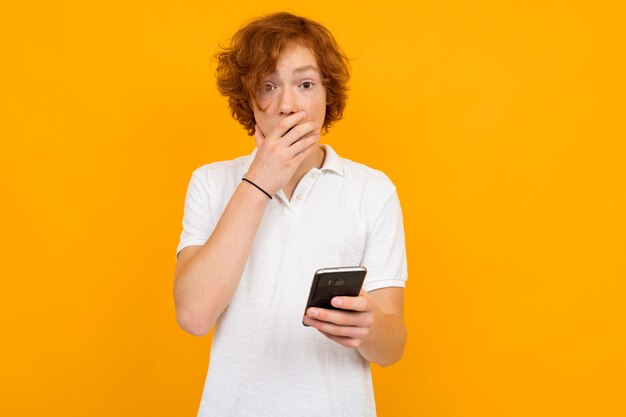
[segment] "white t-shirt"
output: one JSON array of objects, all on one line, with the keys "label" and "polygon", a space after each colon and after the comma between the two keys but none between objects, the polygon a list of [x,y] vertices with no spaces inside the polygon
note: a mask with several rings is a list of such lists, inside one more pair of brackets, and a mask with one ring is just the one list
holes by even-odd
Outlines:
[{"label": "white t-shirt", "polygon": [[[314,328],[303,326],[302,320],[314,272],[319,268],[362,265],[368,269],[363,288],[367,292],[386,287],[404,287],[408,278],[402,214],[395,186],[383,172],[341,157],[326,143],[326,157],[321,169],[313,168],[302,178],[289,202],[282,189],[268,202],[240,282],[232,299],[216,323],[212,341],[209,368],[198,413],[198,417],[297,417],[315,416],[362,417],[377,416],[369,363],[355,348],[347,348],[329,339]],[[251,154],[231,160],[206,164],[193,171],[187,191],[178,252],[188,245],[203,245],[210,236],[233,193],[254,159],[256,148]]]}]

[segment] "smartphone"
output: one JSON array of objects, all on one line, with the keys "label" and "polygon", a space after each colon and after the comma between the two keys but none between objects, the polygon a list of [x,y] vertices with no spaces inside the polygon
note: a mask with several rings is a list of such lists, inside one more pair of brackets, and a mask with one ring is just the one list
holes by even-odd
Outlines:
[{"label": "smartphone", "polygon": [[318,307],[328,309],[338,310],[339,309],[331,305],[331,299],[336,296],[349,296],[354,297],[359,295],[367,272],[366,268],[362,266],[351,266],[349,267],[338,267],[318,269],[315,273],[312,282],[308,300],[305,309],[305,315],[308,308],[313,307]]}]

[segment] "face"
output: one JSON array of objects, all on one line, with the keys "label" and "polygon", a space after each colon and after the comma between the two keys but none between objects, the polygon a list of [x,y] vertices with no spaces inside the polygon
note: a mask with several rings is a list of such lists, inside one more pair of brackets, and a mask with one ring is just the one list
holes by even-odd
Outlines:
[{"label": "face", "polygon": [[326,90],[322,83],[322,77],[315,56],[309,48],[293,44],[284,50],[278,61],[274,72],[263,77],[257,93],[257,98],[260,108],[251,100],[256,123],[266,137],[282,119],[294,113],[304,110],[308,116],[301,122],[316,122],[316,132],[320,131],[324,122],[326,107]]}]

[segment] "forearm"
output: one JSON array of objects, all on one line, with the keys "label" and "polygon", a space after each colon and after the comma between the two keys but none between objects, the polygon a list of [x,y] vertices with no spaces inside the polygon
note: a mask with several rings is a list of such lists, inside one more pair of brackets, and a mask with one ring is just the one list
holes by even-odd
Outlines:
[{"label": "forearm", "polygon": [[230,302],[242,275],[266,206],[269,200],[265,195],[248,183],[241,182],[235,191],[210,237],[200,250],[175,277],[174,296],[178,321],[187,331],[200,336],[208,333],[216,320]]},{"label": "forearm", "polygon": [[384,367],[388,366],[400,360],[403,355],[407,337],[406,328],[402,317],[392,314],[386,314],[379,312],[377,318],[374,323],[374,327],[369,337],[363,341],[357,349],[362,356],[369,361],[376,363]]}]

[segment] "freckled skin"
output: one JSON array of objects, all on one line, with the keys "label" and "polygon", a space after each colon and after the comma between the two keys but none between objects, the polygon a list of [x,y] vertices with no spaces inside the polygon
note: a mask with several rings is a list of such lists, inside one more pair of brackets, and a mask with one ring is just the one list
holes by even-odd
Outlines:
[{"label": "freckled skin", "polygon": [[[285,117],[298,111],[304,110],[307,114],[306,118],[301,123],[312,121],[315,122],[317,132],[321,131],[325,117],[326,109],[326,90],[322,83],[321,75],[318,71],[308,70],[301,72],[292,72],[297,68],[309,65],[319,68],[313,52],[308,48],[294,44],[287,47],[278,61],[274,73],[263,78],[257,96],[260,108],[256,106],[255,100],[251,100],[256,123],[263,134],[269,133]],[[264,91],[266,87],[269,91]]]},{"label": "freckled skin", "polygon": [[[272,139],[281,139],[273,136],[273,132],[278,130],[278,124],[284,119],[301,111],[306,112],[306,116],[289,130],[306,123],[307,129],[297,141],[312,138],[314,141],[310,148],[312,150],[300,164],[290,180],[282,188],[289,200],[300,179],[313,167],[321,168],[325,157],[325,152],[320,145],[321,129],[325,120],[326,108],[326,89],[322,82],[322,76],[315,55],[309,48],[294,44],[290,44],[284,50],[277,62],[275,70],[270,74],[266,74],[261,80],[257,93],[258,107],[255,100],[250,100],[254,113],[256,125],[263,137],[268,137],[272,134]],[[300,71],[294,70],[305,68]]]}]

